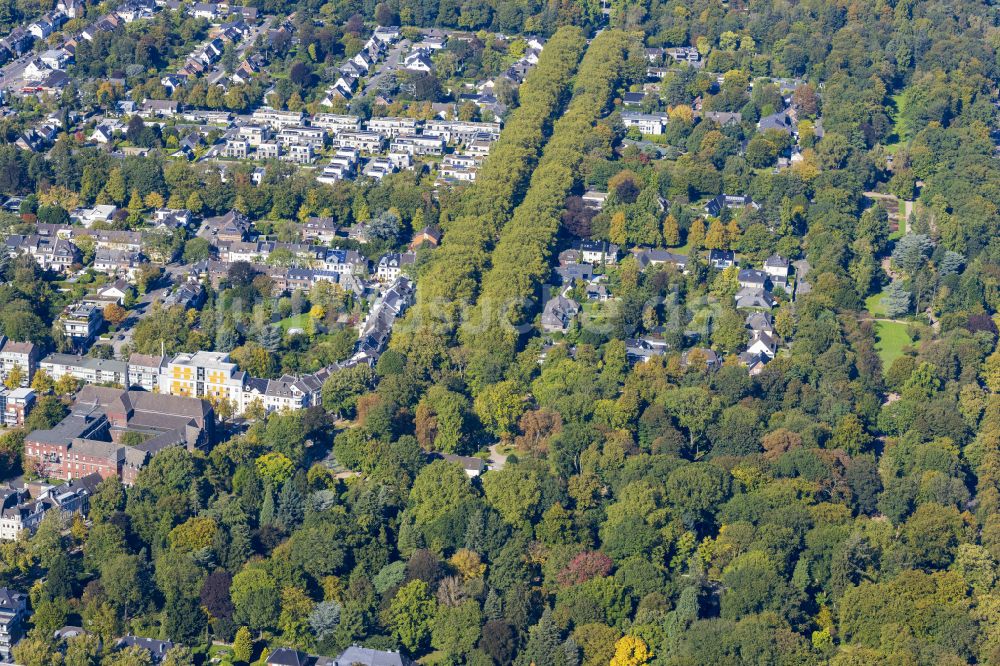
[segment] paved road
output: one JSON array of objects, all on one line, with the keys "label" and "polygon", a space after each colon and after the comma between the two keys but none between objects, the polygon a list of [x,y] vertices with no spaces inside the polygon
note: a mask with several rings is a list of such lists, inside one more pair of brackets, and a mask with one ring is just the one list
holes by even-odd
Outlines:
[{"label": "paved road", "polygon": [[375,92],[383,79],[391,73],[401,71],[401,64],[405,53],[409,51],[411,44],[408,40],[403,39],[392,47],[389,51],[385,59],[379,62],[376,66],[375,73],[370,77],[361,94],[362,97],[366,96]]},{"label": "paved road", "polygon": [[120,325],[111,342],[116,357],[121,358],[122,347],[131,342],[135,326],[142,317],[149,312],[153,303],[158,300],[162,300],[172,286],[180,280],[187,271],[187,267],[179,264],[171,264],[165,267],[165,273],[157,288],[140,296],[129,312],[129,316]]}]

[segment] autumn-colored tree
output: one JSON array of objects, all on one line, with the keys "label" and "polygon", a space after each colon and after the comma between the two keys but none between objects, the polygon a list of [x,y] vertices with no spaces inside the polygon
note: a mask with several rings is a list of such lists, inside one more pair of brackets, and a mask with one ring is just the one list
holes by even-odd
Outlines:
[{"label": "autumn-colored tree", "polygon": [[461,548],[450,558],[449,562],[462,577],[462,579],[466,581],[477,578],[482,578],[486,570],[486,566],[482,561],[478,553],[466,548]]},{"label": "autumn-colored tree", "polygon": [[713,219],[710,224],[705,239],[705,247],[709,249],[725,249],[727,246],[726,229],[720,219]]},{"label": "autumn-colored tree", "polygon": [[692,250],[697,250],[701,249],[705,246],[706,234],[706,227],[703,219],[697,218],[692,222],[687,235],[687,241]]},{"label": "autumn-colored tree", "polygon": [[541,410],[531,410],[524,413],[518,422],[518,426],[522,433],[515,438],[514,443],[519,450],[537,456],[542,455],[547,451],[549,438],[559,433],[562,428],[562,419],[558,412],[543,409]]},{"label": "autumn-colored tree", "polygon": [[106,321],[115,326],[119,325],[128,317],[128,311],[117,303],[109,303],[103,310],[103,314]]},{"label": "autumn-colored tree", "polygon": [[24,373],[22,370],[20,365],[14,365],[8,373],[4,381],[4,385],[11,389],[19,388],[24,378]]},{"label": "autumn-colored tree", "polygon": [[668,214],[663,222],[662,229],[662,233],[665,244],[669,247],[675,247],[681,244],[679,227],[677,219],[671,214]]},{"label": "autumn-colored tree", "polygon": [[627,240],[626,217],[624,211],[616,211],[612,217],[609,229],[609,238],[611,242],[620,245],[624,245]]},{"label": "autumn-colored tree", "polygon": [[584,583],[590,579],[607,576],[611,572],[613,565],[612,559],[600,551],[586,551],[577,555],[557,574],[556,578],[560,585],[567,587]]},{"label": "autumn-colored tree", "polygon": [[642,639],[630,635],[626,635],[617,641],[615,645],[615,653],[610,662],[610,666],[644,666],[652,661],[653,655],[646,644]]}]

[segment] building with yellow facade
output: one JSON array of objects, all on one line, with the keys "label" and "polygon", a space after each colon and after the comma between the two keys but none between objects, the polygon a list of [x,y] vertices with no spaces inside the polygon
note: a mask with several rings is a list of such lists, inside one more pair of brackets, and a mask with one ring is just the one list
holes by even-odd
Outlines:
[{"label": "building with yellow facade", "polygon": [[172,395],[210,399],[215,398],[225,398],[235,405],[237,412],[241,412],[245,407],[244,402],[245,388],[248,377],[246,372],[239,370],[236,364],[230,361],[228,353],[220,352],[199,351],[194,353],[180,353],[169,362],[165,371],[161,376],[161,391]]}]

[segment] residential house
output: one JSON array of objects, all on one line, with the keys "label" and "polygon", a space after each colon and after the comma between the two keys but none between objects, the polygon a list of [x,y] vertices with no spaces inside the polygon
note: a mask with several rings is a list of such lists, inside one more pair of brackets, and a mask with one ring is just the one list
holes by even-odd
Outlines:
[{"label": "residential house", "polygon": [[789,269],[790,263],[787,259],[779,255],[773,255],[764,260],[763,266],[763,271],[770,276],[771,280],[776,285],[786,289],[789,273]]},{"label": "residential house", "polygon": [[747,327],[754,333],[765,333],[773,337],[774,336],[773,317],[769,312],[763,311],[756,311],[751,313],[747,316],[746,323]]},{"label": "residential house", "polygon": [[302,125],[305,116],[303,112],[297,112],[280,110],[276,110],[266,106],[258,109],[253,112],[251,117],[254,122],[260,124],[265,124],[275,129],[279,130],[287,126],[293,126]]},{"label": "residential house", "polygon": [[664,249],[651,249],[642,248],[634,250],[634,252],[638,266],[644,269],[648,266],[670,265],[682,272],[686,273],[689,260],[688,256],[680,254],[676,254]]},{"label": "residential house", "polygon": [[602,210],[608,196],[608,192],[600,192],[592,190],[588,190],[581,197],[583,204],[586,208],[599,211]]},{"label": "residential house", "polygon": [[656,356],[660,356],[665,355],[670,346],[660,337],[648,336],[643,338],[625,340],[626,356],[627,360],[632,363],[645,362]]},{"label": "residential house", "polygon": [[314,216],[308,218],[297,226],[304,242],[316,242],[324,244],[328,244],[334,241],[337,237],[339,226],[332,217],[320,217]]},{"label": "residential house", "polygon": [[754,355],[764,355],[770,358],[774,358],[777,350],[778,342],[772,335],[766,332],[762,332],[754,331],[748,344],[747,353]]},{"label": "residential house", "polygon": [[744,287],[739,290],[735,296],[736,306],[739,309],[771,309],[775,303],[773,296],[768,292],[761,288],[750,288]]},{"label": "residential house", "polygon": [[668,120],[668,116],[664,114],[648,114],[632,112],[623,112],[621,115],[622,121],[626,128],[637,128],[642,134],[649,135],[660,135],[664,133]]},{"label": "residential house", "polygon": [[736,262],[736,253],[731,250],[724,250],[714,249],[709,251],[708,260],[710,266],[718,270],[722,270],[734,266]]},{"label": "residential house", "polygon": [[152,355],[145,355],[134,353],[129,357],[127,368],[127,386],[131,389],[140,389],[152,392],[160,391],[161,376],[168,366],[168,360],[166,356]]},{"label": "residential house", "polygon": [[769,277],[767,273],[753,269],[741,269],[738,274],[738,280],[740,287],[747,288],[765,289],[768,287]]},{"label": "residential house", "polygon": [[67,240],[56,237],[44,237],[36,235],[25,236],[14,234],[7,236],[4,242],[9,256],[13,257],[22,254],[29,254],[42,269],[65,273],[70,271],[72,266],[80,261],[80,253],[76,246]]},{"label": "residential house", "polygon": [[168,651],[175,646],[173,642],[129,635],[126,635],[118,640],[115,645],[115,650],[121,650],[130,647],[136,647],[149,653],[152,664],[158,664],[163,661]]},{"label": "residential house", "polygon": [[112,276],[123,276],[134,282],[145,263],[140,253],[124,250],[117,250],[100,248],[96,250],[92,267],[96,272]]},{"label": "residential house", "polygon": [[567,332],[573,319],[580,311],[579,303],[560,294],[545,303],[541,317],[541,327],[546,332]]},{"label": "residential house", "polygon": [[612,265],[617,263],[619,248],[617,245],[603,241],[583,240],[580,245],[581,257],[583,262],[594,264],[607,264]]},{"label": "residential house", "polygon": [[111,221],[118,208],[110,204],[97,204],[90,208],[79,208],[71,212],[71,218],[86,228],[90,228],[94,223],[99,222],[106,223]]},{"label": "residential house", "polygon": [[354,250],[333,249],[328,251],[323,260],[323,268],[330,271],[340,274],[353,274],[355,275],[364,273],[368,267],[368,262],[361,254]]},{"label": "residential house", "polygon": [[198,232],[198,236],[204,238],[214,245],[220,242],[245,241],[251,225],[244,215],[232,209],[224,215],[204,219]]},{"label": "residential house", "polygon": [[418,49],[410,53],[404,58],[403,64],[404,70],[428,73],[433,70],[433,62],[431,61],[429,52],[422,49]]},{"label": "residential house", "polygon": [[590,282],[593,278],[594,274],[592,265],[588,263],[570,263],[559,266],[554,271],[559,277],[562,285],[567,286],[572,286],[579,282]]},{"label": "residential house", "polygon": [[706,121],[712,121],[722,126],[733,124],[740,124],[742,121],[742,114],[738,112],[728,112],[706,111],[702,113],[702,119]]},{"label": "residential house", "polygon": [[756,125],[759,132],[764,132],[770,130],[776,130],[791,135],[796,134],[796,128],[793,118],[785,111],[781,111],[761,118]]},{"label": "residential house", "polygon": [[393,282],[401,275],[403,270],[408,266],[412,266],[415,260],[415,254],[411,252],[403,253],[388,253],[382,256],[377,264],[376,275],[376,279],[384,283]]},{"label": "residential house", "polygon": [[708,202],[705,207],[706,213],[713,217],[719,217],[724,209],[731,209],[751,207],[755,209],[759,208],[759,204],[755,203],[752,198],[746,195],[731,195],[721,194]]},{"label": "residential house", "polygon": [[645,98],[645,93],[641,92],[626,92],[622,94],[622,102],[625,107],[636,107],[641,105]]},{"label": "residential house", "polygon": [[681,358],[681,367],[685,369],[694,366],[699,369],[703,367],[709,370],[715,370],[721,367],[721,360],[715,351],[707,348],[693,348],[682,352]]},{"label": "residential house", "polygon": [[426,226],[414,235],[409,246],[412,251],[426,244],[435,247],[439,245],[441,238],[441,233],[439,229],[430,226]]},{"label": "residential house", "polygon": [[179,102],[172,100],[150,100],[148,99],[143,101],[137,114],[144,118],[168,118],[177,114],[179,110]]}]

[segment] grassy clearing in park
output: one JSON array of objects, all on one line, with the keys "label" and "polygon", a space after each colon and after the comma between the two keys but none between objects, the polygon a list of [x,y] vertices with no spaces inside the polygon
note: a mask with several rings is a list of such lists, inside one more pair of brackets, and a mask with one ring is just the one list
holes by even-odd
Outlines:
[{"label": "grassy clearing in park", "polygon": [[894,360],[903,355],[903,348],[913,342],[907,331],[908,324],[899,322],[876,321],[875,328],[877,337],[876,348],[882,361],[884,368],[888,368]]},{"label": "grassy clearing in park", "polygon": [[309,318],[309,313],[302,313],[300,314],[291,316],[278,322],[278,324],[282,329],[282,333],[287,333],[290,328],[298,328],[306,330]]},{"label": "grassy clearing in park", "polygon": [[865,308],[871,313],[873,317],[886,317],[886,312],[885,307],[882,301],[884,294],[881,291],[868,297],[865,301]]}]

